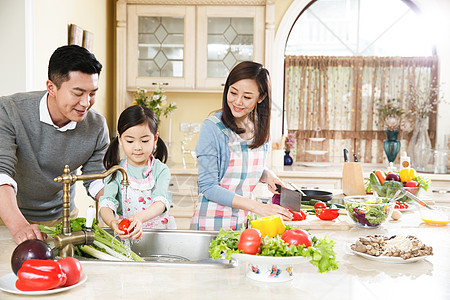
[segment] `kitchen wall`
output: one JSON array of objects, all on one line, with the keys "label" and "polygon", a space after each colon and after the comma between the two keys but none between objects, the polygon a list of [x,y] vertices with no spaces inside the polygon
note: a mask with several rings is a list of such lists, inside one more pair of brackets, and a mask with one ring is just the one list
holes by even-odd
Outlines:
[{"label": "kitchen wall", "polygon": [[106,117],[110,127],[113,111],[114,49],[114,27],[113,22],[115,1],[104,0],[0,0],[0,36],[1,40],[0,55],[0,96],[7,95],[21,91],[44,90],[47,77],[48,60],[56,48],[68,43],[68,24],[75,24],[94,34],[93,52],[103,66],[99,84],[100,90],[94,108]]}]

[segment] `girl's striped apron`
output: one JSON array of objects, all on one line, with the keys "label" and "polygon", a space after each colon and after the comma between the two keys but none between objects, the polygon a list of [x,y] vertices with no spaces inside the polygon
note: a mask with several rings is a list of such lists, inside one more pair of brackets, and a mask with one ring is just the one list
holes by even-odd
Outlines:
[{"label": "girl's striped apron", "polygon": [[[246,198],[254,199],[253,190],[260,179],[264,170],[265,158],[267,144],[255,149],[249,149],[251,141],[246,141],[239,137],[239,135],[225,127],[223,123],[214,115],[208,118],[215,123],[229,139],[230,159],[227,169],[223,177],[219,183],[220,186]],[[237,230],[246,223],[248,211],[238,209],[225,206],[213,201],[210,201],[200,194],[199,201],[194,212],[191,224],[191,229],[200,230],[220,230],[220,228]]]}]

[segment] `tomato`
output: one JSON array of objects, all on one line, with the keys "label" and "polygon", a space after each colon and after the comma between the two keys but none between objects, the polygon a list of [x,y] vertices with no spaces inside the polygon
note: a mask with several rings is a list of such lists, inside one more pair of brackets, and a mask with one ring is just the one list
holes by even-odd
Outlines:
[{"label": "tomato", "polygon": [[312,241],[310,236],[306,231],[299,229],[290,229],[285,232],[282,236],[282,240],[290,245],[296,245],[294,246],[302,245],[306,248],[310,247],[312,245]]},{"label": "tomato", "polygon": [[401,201],[396,201],[394,208],[397,209],[407,209],[409,207],[408,204]]},{"label": "tomato", "polygon": [[241,234],[238,244],[238,250],[242,251],[247,254],[254,255],[258,253],[260,253],[260,246],[262,237],[261,232],[257,229],[253,228],[249,228],[244,230]]},{"label": "tomato", "polygon": [[129,234],[128,229],[131,223],[128,219],[122,219],[120,222],[118,227],[120,231],[122,231],[126,233],[124,234]]},{"label": "tomato", "polygon": [[416,181],[409,181],[405,183],[405,187],[418,187],[419,185],[420,184]]},{"label": "tomato", "polygon": [[61,267],[62,271],[67,275],[67,280],[65,284],[62,286],[70,286],[75,284],[79,282],[81,278],[83,273],[81,264],[76,258],[72,257],[65,257],[58,260],[57,261]]},{"label": "tomato", "polygon": [[292,214],[293,215],[292,220],[293,221],[301,221],[306,219],[306,215],[303,211],[297,212],[290,210],[289,210]]}]

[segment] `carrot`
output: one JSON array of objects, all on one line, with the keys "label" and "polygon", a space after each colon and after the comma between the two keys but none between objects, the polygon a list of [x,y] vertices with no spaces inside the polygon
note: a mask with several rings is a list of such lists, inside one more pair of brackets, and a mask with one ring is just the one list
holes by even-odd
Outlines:
[{"label": "carrot", "polygon": [[375,174],[380,182],[381,186],[384,183],[386,179],[385,176],[382,171],[378,170],[374,172],[376,173]]}]

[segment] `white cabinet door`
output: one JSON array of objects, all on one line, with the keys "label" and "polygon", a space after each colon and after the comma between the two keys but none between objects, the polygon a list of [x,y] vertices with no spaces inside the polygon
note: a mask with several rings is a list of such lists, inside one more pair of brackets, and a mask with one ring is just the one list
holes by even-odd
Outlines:
[{"label": "white cabinet door", "polygon": [[264,21],[264,7],[260,6],[197,6],[197,41],[196,88],[203,89],[222,90],[227,76],[233,67],[240,62],[248,60],[264,63],[264,30],[265,26]]},{"label": "white cabinet door", "polygon": [[165,90],[190,89],[194,88],[195,64],[195,6],[133,5],[129,5],[127,9],[127,90],[135,90],[139,88],[148,88],[162,82]]}]

